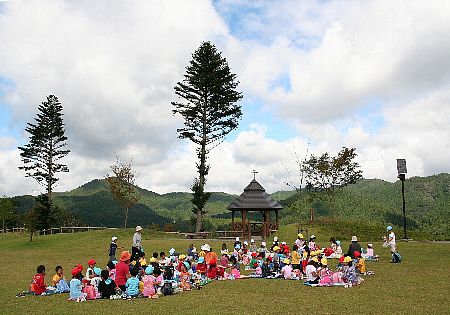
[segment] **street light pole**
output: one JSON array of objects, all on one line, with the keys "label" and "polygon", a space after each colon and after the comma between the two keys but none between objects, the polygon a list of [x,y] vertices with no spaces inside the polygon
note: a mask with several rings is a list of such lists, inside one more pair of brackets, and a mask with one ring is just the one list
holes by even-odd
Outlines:
[{"label": "street light pole", "polygon": [[404,239],[408,239],[406,229],[406,218],[405,201],[404,185],[405,179],[405,174],[399,174],[398,177],[401,181],[402,187],[402,201],[403,219],[404,235]]},{"label": "street light pole", "polygon": [[405,199],[404,184],[406,177],[407,170],[406,167],[406,160],[404,159],[397,159],[397,163],[398,177],[400,180],[402,184],[402,202],[403,218],[404,238],[406,240],[408,239],[406,229],[406,218]]}]

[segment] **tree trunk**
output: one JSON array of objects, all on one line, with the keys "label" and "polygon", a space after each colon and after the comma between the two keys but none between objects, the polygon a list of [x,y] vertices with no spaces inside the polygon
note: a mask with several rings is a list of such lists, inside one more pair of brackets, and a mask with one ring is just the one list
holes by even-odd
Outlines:
[{"label": "tree trunk", "polygon": [[[200,150],[200,154],[199,177],[199,185],[204,194],[205,179],[206,173],[206,154],[207,126],[206,122],[207,118],[206,114],[207,104],[207,98],[205,94],[203,113],[203,130],[201,146]],[[196,215],[196,232],[201,232],[202,228],[202,214],[203,208],[198,208]]]},{"label": "tree trunk", "polygon": [[197,209],[196,216],[196,232],[201,232],[202,228],[202,211],[201,209]]},{"label": "tree trunk", "polygon": [[125,229],[127,227],[128,217],[129,209],[127,208],[125,208],[125,220],[124,225]]},{"label": "tree trunk", "polygon": [[33,238],[33,233],[31,230],[30,235],[30,242],[32,242]]}]

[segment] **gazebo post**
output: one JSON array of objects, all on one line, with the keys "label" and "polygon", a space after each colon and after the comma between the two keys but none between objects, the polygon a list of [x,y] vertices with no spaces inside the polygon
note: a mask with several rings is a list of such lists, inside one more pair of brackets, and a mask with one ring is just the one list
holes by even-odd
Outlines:
[{"label": "gazebo post", "polygon": [[269,229],[270,221],[268,210],[264,210],[264,216],[263,214],[264,219],[263,226],[263,236],[262,236],[265,241],[267,237],[268,237],[270,233]]},{"label": "gazebo post", "polygon": [[279,229],[279,215],[278,210],[275,211],[276,217],[276,221],[277,229]]},{"label": "gazebo post", "polygon": [[234,226],[234,221],[235,213],[236,212],[232,211],[232,226]]},{"label": "gazebo post", "polygon": [[247,211],[241,211],[242,217],[242,234],[243,240],[245,240],[246,232],[245,233],[246,227],[246,217]]}]

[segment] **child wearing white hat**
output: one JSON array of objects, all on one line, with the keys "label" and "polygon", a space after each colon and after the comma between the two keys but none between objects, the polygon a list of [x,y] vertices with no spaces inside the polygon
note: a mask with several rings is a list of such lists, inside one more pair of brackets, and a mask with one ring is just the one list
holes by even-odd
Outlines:
[{"label": "child wearing white hat", "polygon": [[115,256],[116,251],[118,247],[117,242],[117,237],[113,236],[111,240],[110,246],[109,249],[109,261],[117,261],[116,257]]},{"label": "child wearing white hat", "polygon": [[234,248],[236,248],[237,245],[239,245],[239,249],[240,247],[241,249],[242,245],[240,241],[239,237],[236,237],[235,240],[233,247]]}]

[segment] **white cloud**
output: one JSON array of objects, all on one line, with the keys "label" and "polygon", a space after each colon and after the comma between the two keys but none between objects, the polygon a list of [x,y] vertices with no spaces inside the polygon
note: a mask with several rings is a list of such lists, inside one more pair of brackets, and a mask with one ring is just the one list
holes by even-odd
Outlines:
[{"label": "white cloud", "polygon": [[[450,121],[450,60],[447,56],[450,49],[450,3],[446,1],[389,1],[363,1],[333,2],[293,1],[251,2],[248,16],[242,12],[241,33],[248,32],[258,37],[234,37],[209,1],[165,1],[153,2],[50,1],[43,3],[8,2],[0,9],[0,74],[15,83],[2,90],[4,104],[11,106],[13,127],[21,126],[34,118],[36,107],[50,93],[59,96],[64,106],[65,119],[71,152],[66,160],[71,172],[62,176],[57,190],[69,190],[94,178],[103,178],[117,153],[124,159],[131,155],[139,172],[138,185],[157,192],[187,191],[195,174],[195,147],[176,138],[176,129],[182,122],[172,115],[170,101],[174,100],[173,86],[181,79],[192,53],[204,39],[217,43],[241,82],[240,88],[247,100],[258,100],[265,111],[280,119],[281,124],[293,124],[300,134],[286,140],[276,140],[259,121],[250,128],[238,130],[235,140],[223,143],[210,154],[211,169],[207,184],[210,190],[240,193],[252,177],[251,170],[259,170],[258,178],[269,193],[286,187],[286,181],[297,181],[294,148],[303,156],[307,147],[304,135],[312,137],[309,153],[319,154],[327,151],[335,155],[342,146],[356,147],[364,176],[395,180],[395,158],[407,158],[409,176],[448,172]],[[17,147],[23,140],[0,135],[0,194],[36,193],[36,185],[16,168],[20,163]],[[370,126],[372,117],[357,112],[373,100],[380,103],[376,116],[383,121],[374,129]],[[214,3],[224,13],[230,6],[241,7],[243,3],[227,0]]]}]

